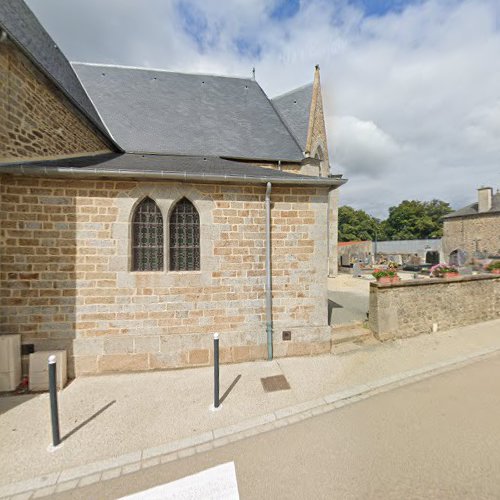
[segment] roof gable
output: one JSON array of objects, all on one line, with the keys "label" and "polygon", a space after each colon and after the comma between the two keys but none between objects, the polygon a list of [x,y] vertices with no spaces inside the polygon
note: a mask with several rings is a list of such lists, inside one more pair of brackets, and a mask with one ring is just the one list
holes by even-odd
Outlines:
[{"label": "roof gable", "polygon": [[309,125],[311,105],[313,92],[313,82],[271,99],[272,102],[284,121],[295,137],[304,152],[306,149]]},{"label": "roof gable", "polygon": [[56,85],[77,108],[107,137],[109,137],[95,109],[67,59],[40,23],[36,17],[22,0],[0,0],[0,26],[8,35],[46,76],[53,81]]},{"label": "roof gable", "polygon": [[464,217],[478,215],[496,214],[500,214],[500,192],[492,194],[492,204],[491,209],[485,212],[478,212],[478,203],[476,202],[464,207],[442,217],[444,219],[459,217]]},{"label": "roof gable", "polygon": [[209,75],[187,74],[151,69],[81,63],[73,63],[74,68],[113,137],[125,151],[165,154],[202,155],[267,160],[279,160],[300,161],[303,157],[301,149],[259,85],[254,80]]}]

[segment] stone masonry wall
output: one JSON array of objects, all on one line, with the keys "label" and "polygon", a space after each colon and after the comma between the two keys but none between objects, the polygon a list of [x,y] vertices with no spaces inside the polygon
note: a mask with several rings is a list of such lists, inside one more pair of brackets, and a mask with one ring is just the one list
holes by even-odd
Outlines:
[{"label": "stone masonry wall", "polygon": [[12,42],[7,41],[0,44],[0,161],[19,160],[30,158],[50,157],[109,151],[109,147],[97,132],[92,129],[90,124],[75,108],[55,85],[44,76]]},{"label": "stone masonry wall", "polygon": [[495,215],[489,215],[487,214],[467,217],[444,219],[443,251],[447,261],[451,252],[457,249],[466,250],[469,260],[476,250],[476,240],[478,240],[477,247],[479,251],[491,254],[500,254],[500,213]]},{"label": "stone masonry wall", "polygon": [[383,285],[375,283],[370,283],[369,312],[369,326],[379,339],[403,338],[432,332],[433,324],[437,324],[439,330],[443,330],[500,318],[500,277],[493,275],[479,275],[456,278],[451,280],[439,279],[430,279],[402,282],[397,285]]},{"label": "stone masonry wall", "polygon": [[338,217],[339,195],[339,189],[330,190],[329,197],[329,221],[328,226],[329,236],[328,240],[329,254],[328,259],[329,263],[328,268],[328,273],[329,277],[335,277],[338,273],[338,253],[339,249],[338,244]]},{"label": "stone masonry wall", "polygon": [[[264,288],[265,278],[265,187],[154,182],[82,180],[25,178],[3,175],[0,186],[1,287],[0,334],[21,333],[23,343],[33,342],[38,349],[66,348],[69,355],[70,373],[81,374],[205,365],[211,362],[212,333],[221,332],[221,358],[224,363],[266,358],[266,346]],[[311,354],[330,351],[330,331],[327,325],[327,285],[326,224],[328,189],[272,187],[272,255],[274,350],[276,356]],[[168,243],[168,214],[177,200],[186,195],[199,210],[201,225],[201,272],[130,272],[130,220],[134,207],[145,196],[153,197],[162,211],[165,227],[165,239]],[[281,341],[283,329],[292,331],[292,341]]]}]

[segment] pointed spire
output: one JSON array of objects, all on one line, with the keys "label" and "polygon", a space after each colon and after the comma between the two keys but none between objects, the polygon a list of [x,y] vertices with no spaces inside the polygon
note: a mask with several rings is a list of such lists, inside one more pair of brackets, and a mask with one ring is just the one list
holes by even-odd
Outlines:
[{"label": "pointed spire", "polygon": [[320,76],[320,68],[319,64],[316,64],[315,67],[314,78],[314,82],[315,84],[319,84]]},{"label": "pointed spire", "polygon": [[319,106],[322,107],[321,94],[320,71],[319,64],[316,64],[314,74],[313,87],[311,103],[310,108],[308,129],[305,152],[307,154],[311,154],[314,144],[312,144],[314,123],[317,106],[318,98],[320,101]]}]

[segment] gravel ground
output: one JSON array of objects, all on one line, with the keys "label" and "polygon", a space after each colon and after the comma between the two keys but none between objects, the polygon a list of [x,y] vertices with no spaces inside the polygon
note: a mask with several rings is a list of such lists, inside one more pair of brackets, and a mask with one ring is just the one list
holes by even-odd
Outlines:
[{"label": "gravel ground", "polygon": [[[221,394],[236,381],[218,413],[209,410],[212,399],[212,368],[89,377],[76,379],[59,394],[61,433],[64,439],[62,448],[52,453],[46,451],[50,442],[49,400],[47,394],[25,397],[0,398],[0,462],[2,466],[0,485],[9,483],[158,445],[229,425],[299,403],[312,400],[350,387],[472,353],[487,348],[500,348],[500,320],[429,335],[425,335],[402,341],[387,342],[342,356],[326,355],[221,366]],[[264,393],[260,378],[284,374],[291,386],[291,390]]]}]

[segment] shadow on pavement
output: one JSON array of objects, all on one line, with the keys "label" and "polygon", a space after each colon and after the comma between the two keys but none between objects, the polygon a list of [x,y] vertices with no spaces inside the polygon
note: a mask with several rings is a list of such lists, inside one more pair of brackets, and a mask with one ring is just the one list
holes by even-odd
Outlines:
[{"label": "shadow on pavement", "polygon": [[40,394],[24,394],[22,395],[8,395],[0,397],[0,414],[3,414],[19,405],[20,405],[39,395]]},{"label": "shadow on pavement", "polygon": [[227,397],[232,390],[236,385],[241,378],[241,374],[239,374],[233,381],[228,388],[221,397],[220,400],[221,405],[222,403]]},{"label": "shadow on pavement", "polygon": [[64,441],[77,432],[86,425],[94,419],[96,418],[106,410],[114,404],[116,403],[116,399],[107,404],[91,416],[84,421],[80,423],[80,424],[65,435],[62,437],[61,441]]},{"label": "shadow on pavement", "polygon": [[369,307],[369,298],[368,294],[350,291],[329,291],[328,304],[328,317],[330,326],[362,321],[366,320]]}]

